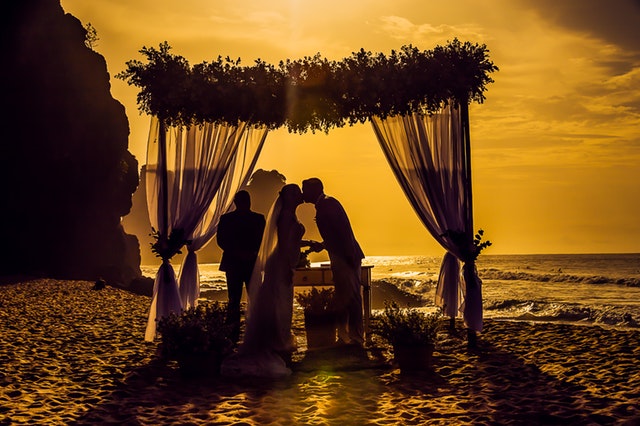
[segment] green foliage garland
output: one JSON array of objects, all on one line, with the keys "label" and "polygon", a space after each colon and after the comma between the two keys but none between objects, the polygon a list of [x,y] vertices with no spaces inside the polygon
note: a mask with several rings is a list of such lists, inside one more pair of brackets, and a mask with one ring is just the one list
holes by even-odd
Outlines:
[{"label": "green foliage garland", "polygon": [[161,118],[169,125],[189,125],[207,122],[220,123],[235,123],[245,121],[273,129],[285,126],[292,132],[303,133],[309,130],[328,132],[331,128],[365,122],[372,116],[384,117],[415,112],[432,113],[452,99],[456,102],[483,102],[487,83],[493,82],[489,74],[499,69],[488,59],[487,46],[454,40],[445,46],[438,46],[429,51],[422,51],[408,44],[388,55],[371,53],[362,49],[341,61],[331,61],[318,55],[301,59],[281,61],[277,67],[257,59],[253,66],[240,66],[240,60],[218,57],[214,62],[204,62],[191,66],[184,57],[170,53],[171,48],[166,41],[157,49],[144,47],[139,51],[147,58],[146,63],[136,60],[128,61],[126,70],[115,76],[141,89],[137,99],[141,111]]}]

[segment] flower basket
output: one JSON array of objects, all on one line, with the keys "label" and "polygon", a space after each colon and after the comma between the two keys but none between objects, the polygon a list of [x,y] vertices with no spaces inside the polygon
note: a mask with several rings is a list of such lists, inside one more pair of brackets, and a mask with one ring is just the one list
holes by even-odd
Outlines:
[{"label": "flower basket", "polygon": [[402,371],[428,370],[431,366],[437,335],[442,323],[441,318],[441,312],[429,314],[413,308],[402,309],[395,303],[386,303],[384,313],[374,316],[373,331],[387,341],[393,347],[394,359]]},{"label": "flower basket", "polygon": [[194,308],[190,308],[178,314],[173,313],[161,319],[158,325],[161,341],[159,348],[161,357],[167,361],[176,360],[181,371],[185,376],[192,376],[214,375],[218,373],[222,359],[231,351],[230,328],[225,322],[226,314],[226,304],[219,302],[201,304]]},{"label": "flower basket", "polygon": [[328,288],[319,290],[314,287],[309,291],[296,294],[296,300],[302,307],[304,311],[305,329],[308,349],[314,349],[332,346],[336,343],[336,315],[333,307],[334,303],[334,296],[335,292],[333,288]]}]

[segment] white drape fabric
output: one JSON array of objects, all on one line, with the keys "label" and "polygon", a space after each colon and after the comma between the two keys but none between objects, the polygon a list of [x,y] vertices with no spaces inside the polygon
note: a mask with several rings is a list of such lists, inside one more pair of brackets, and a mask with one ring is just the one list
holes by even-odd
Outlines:
[{"label": "white drape fabric", "polygon": [[272,257],[278,244],[278,234],[277,230],[278,220],[282,207],[282,200],[279,195],[272,205],[268,214],[264,231],[260,247],[252,273],[249,284],[248,293],[248,301],[247,318],[252,315],[253,307],[256,297],[263,282],[266,264],[268,259]]},{"label": "white drape fabric", "polygon": [[[388,117],[384,119],[377,117],[371,119],[374,131],[385,155],[397,179],[415,211],[428,231],[447,251],[441,265],[435,302],[442,307],[445,314],[454,317],[462,311],[466,327],[476,331],[482,331],[482,307],[481,284],[476,271],[474,259],[469,256],[473,249],[473,225],[464,185],[471,185],[465,166],[469,154],[465,149],[463,128],[460,109],[450,104],[433,115],[415,113],[411,115]],[[466,264],[461,272],[460,261]]]},{"label": "white drape fabric", "polygon": [[[215,234],[220,216],[230,208],[234,193],[248,182],[267,135],[267,128],[256,128],[243,122],[233,126],[222,124],[206,124],[199,126],[166,128],[166,152],[161,152],[159,140],[161,126],[159,120],[154,117],[151,123],[147,151],[146,183],[148,212],[151,224],[157,230],[169,236],[174,232],[181,232],[189,250],[181,268],[179,287],[169,258],[164,258],[155,280],[151,307],[144,339],[151,341],[156,337],[156,321],[172,312],[178,312],[196,304],[199,293],[199,276],[196,252],[207,244]],[[162,177],[166,170],[166,188]],[[162,198],[166,196],[166,209]]]}]

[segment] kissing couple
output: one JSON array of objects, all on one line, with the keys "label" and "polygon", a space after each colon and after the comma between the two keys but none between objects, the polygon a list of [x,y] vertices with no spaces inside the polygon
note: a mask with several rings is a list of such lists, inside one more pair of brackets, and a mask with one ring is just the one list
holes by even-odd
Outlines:
[{"label": "kissing couple", "polygon": [[[360,291],[361,264],[364,254],[354,235],[348,216],[339,201],[332,197],[325,195],[322,181],[316,177],[302,181],[302,189],[296,184],[288,184],[283,187],[268,214],[258,255],[248,287],[249,300],[244,337],[236,352],[224,360],[221,367],[221,375],[230,376],[284,377],[291,374],[286,361],[296,349],[295,339],[291,331],[293,308],[293,274],[299,260],[301,247],[307,247],[316,252],[326,249],[329,256],[335,289],[335,307],[337,318],[338,344],[348,344],[362,346],[364,342],[362,299]],[[296,209],[303,202],[315,204],[316,222],[323,242],[303,240],[305,229],[297,218]]]}]

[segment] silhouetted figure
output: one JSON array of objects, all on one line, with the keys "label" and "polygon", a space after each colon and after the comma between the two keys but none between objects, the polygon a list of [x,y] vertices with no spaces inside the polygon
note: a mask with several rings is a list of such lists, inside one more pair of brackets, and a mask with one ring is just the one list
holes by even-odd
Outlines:
[{"label": "silhouetted figure", "polygon": [[220,370],[224,376],[245,376],[280,377],[292,374],[287,364],[296,348],[295,339],[291,331],[293,308],[293,272],[298,261],[301,245],[310,245],[302,239],[305,229],[296,216],[296,209],[303,201],[301,189],[297,184],[288,184],[283,187],[270,210],[258,258],[252,275],[250,287],[249,312],[243,341],[236,353],[225,360]]},{"label": "silhouetted figure", "polygon": [[361,288],[361,264],[364,254],[355,237],[347,215],[339,201],[332,197],[325,195],[322,182],[317,178],[303,180],[302,187],[304,202],[315,204],[316,214],[316,222],[323,242],[312,244],[311,248],[316,251],[326,249],[329,255],[336,293],[336,303],[339,343],[362,345],[364,341],[363,318]]},{"label": "silhouetted figure", "polygon": [[221,216],[217,232],[217,243],[223,251],[219,269],[226,273],[226,277],[228,293],[228,303],[227,322],[233,326],[231,338],[235,341],[239,340],[240,324],[240,304],[242,296],[243,284],[248,288],[252,272],[260,246],[265,225],[265,219],[264,215],[251,211],[251,201],[249,193],[241,189],[234,197],[235,210]]}]

